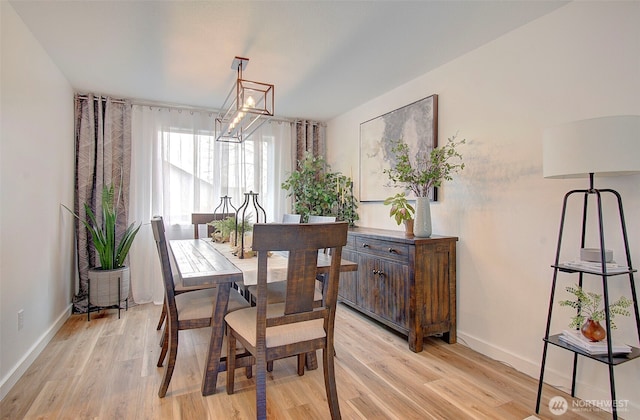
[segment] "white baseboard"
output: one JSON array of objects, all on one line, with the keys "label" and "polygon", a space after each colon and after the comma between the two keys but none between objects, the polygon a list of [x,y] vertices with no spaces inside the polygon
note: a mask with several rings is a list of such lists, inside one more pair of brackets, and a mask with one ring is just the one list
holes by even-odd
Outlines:
[{"label": "white baseboard", "polygon": [[37,340],[20,360],[2,380],[0,383],[0,402],[4,398],[40,354],[70,316],[72,311],[72,304],[70,304],[59,316],[50,328]]},{"label": "white baseboard", "polygon": [[[512,367],[518,371],[538,380],[540,375],[540,368],[541,360],[532,361],[494,345],[486,341],[460,331],[457,331],[458,342],[490,358],[501,362]],[[545,369],[544,383],[553,386],[567,393],[571,393],[571,364],[566,372],[560,372],[551,368],[547,365]],[[578,379],[577,386],[585,395],[600,395],[604,399],[610,398],[608,383],[600,384],[602,387],[594,387],[593,384],[583,382]],[[632,413],[640,413],[640,404],[635,401],[627,401],[628,406],[627,410]],[[566,351],[568,360],[573,360],[572,353]],[[541,350],[544,342],[540,339]],[[621,413],[622,417],[626,417],[625,413]],[[535,401],[531,402],[535,407]],[[608,409],[603,407],[604,411]]]}]

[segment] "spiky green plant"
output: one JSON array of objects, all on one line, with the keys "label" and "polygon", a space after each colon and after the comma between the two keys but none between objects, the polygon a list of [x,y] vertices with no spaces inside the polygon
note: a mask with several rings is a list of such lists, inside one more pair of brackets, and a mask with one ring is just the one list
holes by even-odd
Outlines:
[{"label": "spiky green plant", "polygon": [[132,244],[142,224],[140,224],[136,227],[134,222],[129,225],[118,242],[116,237],[117,215],[117,202],[113,185],[103,187],[101,206],[102,216],[102,224],[98,224],[94,213],[87,203],[84,204],[85,211],[90,220],[84,220],[64,205],[80,222],[82,222],[91,234],[92,238],[92,242],[98,254],[100,262],[100,268],[104,270],[110,270],[122,267]]},{"label": "spiky green plant", "polygon": [[[604,307],[601,306],[603,298],[601,294],[585,291],[577,285],[565,287],[567,291],[573,294],[577,298],[574,300],[564,300],[559,302],[560,306],[567,306],[577,310],[576,316],[572,317],[572,321],[569,328],[580,328],[589,318],[597,323],[606,319]],[[617,301],[609,305],[609,311],[612,329],[618,328],[613,321],[615,315],[630,316],[630,312],[627,308],[634,302],[622,295]]]}]

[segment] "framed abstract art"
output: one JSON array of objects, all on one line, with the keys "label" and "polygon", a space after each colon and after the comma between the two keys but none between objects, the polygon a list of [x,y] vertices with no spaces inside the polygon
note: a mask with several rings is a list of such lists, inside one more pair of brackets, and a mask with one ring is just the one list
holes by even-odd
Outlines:
[{"label": "framed abstract art", "polygon": [[[429,153],[437,146],[438,122],[438,96],[434,94],[385,114],[364,122],[360,126],[360,201],[380,201],[399,192],[397,187],[390,187],[388,177],[383,171],[390,168],[393,163],[390,156],[391,142],[402,140],[410,147],[411,156],[415,156],[419,153]],[[430,198],[435,201],[437,197],[437,192],[434,188],[430,193]]]}]

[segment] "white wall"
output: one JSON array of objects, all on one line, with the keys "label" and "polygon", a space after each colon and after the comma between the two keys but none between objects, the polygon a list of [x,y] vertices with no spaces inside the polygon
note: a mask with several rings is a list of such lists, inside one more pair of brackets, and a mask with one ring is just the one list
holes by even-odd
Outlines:
[{"label": "white wall", "polygon": [[[0,399],[5,395],[70,314],[73,289],[73,219],[61,209],[61,202],[72,207],[74,170],[73,89],[26,27],[8,2],[2,1],[0,6],[1,22],[1,71],[0,222]],[[18,310],[24,310],[24,327],[18,331]]]},{"label": "white wall", "polygon": [[[491,357],[501,360],[538,379],[552,275],[551,264],[554,258],[563,194],[572,188],[587,188],[587,180],[547,180],[542,177],[542,132],[545,127],[569,121],[608,115],[640,114],[640,2],[574,2],[328,122],[328,160],[334,170],[358,173],[359,133],[360,123],[434,93],[439,95],[439,141],[458,133],[469,142],[460,149],[468,168],[440,190],[440,201],[432,205],[434,234],[458,236],[458,334],[461,342]],[[640,263],[640,176],[597,178],[597,187],[617,189],[623,197],[633,260],[636,268]],[[616,369],[617,399],[629,400],[631,413],[619,413],[626,418],[640,418],[640,360]],[[607,366],[589,361],[580,363],[578,396],[584,399],[609,399]],[[571,353],[550,347],[545,378],[549,383],[567,388],[570,384]],[[380,203],[360,203],[360,226],[402,230],[388,216],[388,207]],[[632,318],[620,318],[614,338],[639,344]],[[558,332],[568,324],[571,313],[556,305],[552,332]],[[607,208],[609,226],[605,238],[620,237],[615,214]],[[621,292],[630,297],[628,282],[617,278],[611,293],[616,298]],[[560,279],[557,297],[567,296],[564,287],[578,281],[565,273]],[[576,258],[579,244],[564,240],[569,249],[566,258]],[[609,243],[618,259],[624,259],[620,241]],[[590,277],[594,291],[601,292],[600,278]],[[578,209],[572,208],[571,219],[581,218]],[[575,227],[569,239],[579,238]],[[417,42],[415,53],[421,53]]]}]

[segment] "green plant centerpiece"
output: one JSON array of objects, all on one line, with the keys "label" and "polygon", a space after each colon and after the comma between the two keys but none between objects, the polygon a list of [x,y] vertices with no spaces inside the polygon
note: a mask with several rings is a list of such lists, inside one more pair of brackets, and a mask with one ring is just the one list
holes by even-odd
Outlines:
[{"label": "green plant centerpiece", "polygon": [[353,194],[353,180],[339,172],[332,172],[322,156],[314,156],[307,151],[303,158],[297,163],[297,167],[282,184],[282,188],[288,191],[287,197],[293,197],[293,212],[300,215],[303,222],[307,221],[309,215],[328,216],[335,216],[336,220],[347,221],[352,227],[355,221],[359,219],[357,212],[357,201]]},{"label": "green plant centerpiece", "polygon": [[[448,139],[444,145],[433,149],[427,153],[419,153],[413,156],[408,144],[401,140],[391,141],[388,155],[386,159],[390,162],[391,167],[383,170],[390,180],[388,186],[400,187],[411,192],[416,196],[415,229],[416,236],[427,237],[431,235],[431,220],[429,206],[429,195],[432,188],[441,186],[443,181],[449,181],[453,179],[453,175],[463,170],[465,165],[457,148],[461,145],[466,143],[466,139],[458,140],[456,134]],[[386,200],[393,200],[395,197],[390,197]]]},{"label": "green plant centerpiece", "polygon": [[[580,328],[583,335],[592,341],[602,341],[606,336],[606,330],[600,325],[600,321],[606,321],[605,309],[603,303],[603,295],[585,291],[578,285],[566,287],[566,291],[574,295],[575,299],[571,300],[567,299],[559,302],[559,306],[567,306],[576,309],[577,314],[571,318],[570,328]],[[610,327],[615,330],[617,327],[613,321],[616,315],[625,316],[629,316],[631,312],[627,309],[632,305],[632,301],[624,296],[622,296],[616,301],[609,304]]]},{"label": "green plant centerpiece", "polygon": [[[89,220],[83,220],[75,213],[65,206],[87,229],[91,233],[92,242],[100,262],[100,267],[94,267],[89,270],[89,306],[93,305],[103,307],[119,304],[118,295],[120,300],[128,299],[129,289],[129,268],[124,265],[133,242],[141,226],[133,222],[128,226],[122,235],[118,239],[116,232],[118,221],[117,209],[120,198],[120,191],[116,197],[114,184],[103,186],[101,204],[102,221],[99,223],[95,214],[87,203],[84,203],[84,208]],[[120,289],[118,292],[118,283],[120,283]]]},{"label": "green plant centerpiece", "polygon": [[[215,220],[206,224],[214,226],[214,232],[212,236],[213,241],[218,242],[228,242],[231,240],[232,232],[235,236],[236,224],[236,216],[230,216],[224,219]],[[239,230],[244,230],[244,232],[252,232],[253,224],[251,221],[251,216],[246,216],[243,221],[243,225],[238,226]],[[235,244],[235,237],[233,241]]]}]

